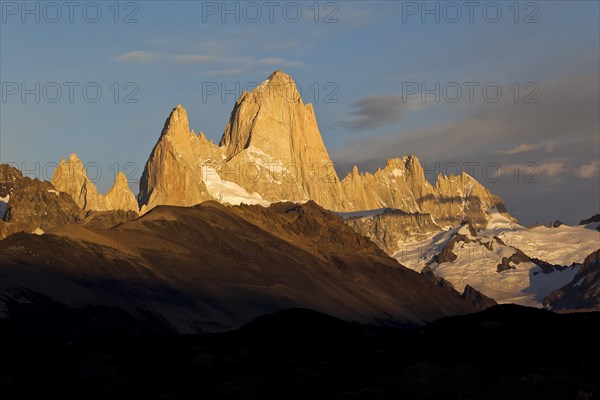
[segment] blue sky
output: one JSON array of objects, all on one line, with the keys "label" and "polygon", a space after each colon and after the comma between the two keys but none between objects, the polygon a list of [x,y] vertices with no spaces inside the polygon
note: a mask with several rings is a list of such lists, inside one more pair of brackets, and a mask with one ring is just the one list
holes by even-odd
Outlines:
[{"label": "blue sky", "polygon": [[[171,109],[180,103],[187,109],[192,128],[218,142],[238,94],[222,94],[221,87],[232,90],[263,81],[274,69],[282,69],[294,77],[306,102],[313,102],[323,138],[342,175],[354,164],[371,171],[385,164],[385,159],[415,153],[433,172],[451,172],[457,162],[465,170],[473,164],[473,175],[505,200],[510,212],[525,223],[544,222],[557,218],[572,223],[600,211],[598,164],[600,150],[599,125],[600,11],[598,2],[504,2],[477,2],[471,23],[464,3],[427,2],[428,9],[439,8],[439,22],[434,14],[421,15],[423,2],[318,2],[277,2],[270,22],[266,2],[237,3],[181,1],[119,2],[116,16],[114,2],[79,2],[70,20],[69,10],[58,2],[61,13],[41,2],[2,2],[0,62],[2,89],[0,119],[0,161],[24,165],[31,175],[49,178],[52,168],[43,168],[75,151],[85,163],[96,163],[103,171],[96,184],[103,193],[111,186],[116,164],[132,178],[138,177]],[[412,85],[433,89],[440,84],[440,101],[436,103],[433,95],[407,94]],[[496,103],[484,96],[482,87],[502,88],[502,95]],[[37,104],[33,93],[21,98],[22,85],[33,90],[40,83],[40,100]],[[468,100],[467,82],[476,83],[473,101]],[[456,85],[463,89],[460,99],[453,103]],[[98,101],[92,102],[97,86],[103,91]],[[68,85],[74,85],[73,102],[68,98]],[[56,84],[62,88],[61,96],[54,102]],[[293,23],[299,9],[303,18]],[[206,92],[217,85],[218,94]],[[498,8],[503,14],[493,23]],[[225,6],[234,13],[222,15]],[[102,13],[93,24],[98,8]],[[81,91],[86,84],[88,99]]]}]

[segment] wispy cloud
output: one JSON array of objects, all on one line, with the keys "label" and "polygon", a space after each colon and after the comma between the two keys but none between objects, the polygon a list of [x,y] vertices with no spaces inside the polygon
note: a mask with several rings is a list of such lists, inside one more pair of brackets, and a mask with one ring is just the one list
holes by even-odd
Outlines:
[{"label": "wispy cloud", "polygon": [[351,105],[357,109],[351,113],[351,118],[341,122],[342,126],[354,130],[370,128],[375,128],[397,122],[400,120],[406,110],[413,109],[420,107],[422,103],[418,101],[414,101],[410,99],[404,99],[400,96],[369,96],[356,101]]},{"label": "wispy cloud", "polygon": [[547,163],[540,164],[537,168],[537,173],[551,177],[556,177],[565,172],[569,169],[565,163],[559,162],[551,162]]},{"label": "wispy cloud", "polygon": [[599,172],[599,166],[600,162],[596,161],[590,162],[592,163],[582,165],[577,169],[576,174],[579,178],[591,178],[597,176]]},{"label": "wispy cloud", "polygon": [[230,59],[227,57],[203,54],[175,54],[152,51],[134,51],[119,55],[114,58],[117,61],[125,63],[130,63],[147,64],[157,62],[169,62],[183,64],[196,64],[224,62]]},{"label": "wispy cloud", "polygon": [[528,144],[526,143],[520,144],[508,150],[499,150],[499,154],[514,155],[527,153],[538,150],[542,150],[546,152],[553,152],[556,146],[556,143],[552,141],[536,144]]},{"label": "wispy cloud", "polygon": [[234,64],[235,66],[231,68],[226,68],[210,70],[202,72],[199,76],[208,77],[220,77],[239,76],[247,74],[264,74],[269,73],[278,68],[296,68],[305,66],[305,64],[297,61],[284,59],[275,57],[270,58],[254,59],[246,57],[230,64]]},{"label": "wispy cloud", "polygon": [[[410,132],[399,131],[395,134],[352,141],[341,147],[332,149],[332,155],[343,171],[350,170],[355,163],[363,168],[374,169],[384,164],[386,159],[408,154],[416,154],[431,161],[450,161],[449,156],[463,160],[498,161],[504,156],[511,155],[509,162],[522,162],[551,163],[556,162],[555,154],[560,153],[561,161],[578,166],[582,155],[597,149],[600,143],[599,136],[598,107],[600,101],[598,73],[567,77],[561,80],[540,84],[540,92],[544,94],[539,104],[513,103],[510,99],[492,106],[486,104],[472,109],[460,119],[433,125]],[[372,100],[354,103],[360,108],[354,113],[357,118],[353,127],[370,127],[396,121],[402,114],[402,101],[386,101],[386,96],[374,96]],[[523,144],[506,149],[506,143],[518,143],[521,140]],[[528,152],[534,149],[542,150],[533,157]],[[373,110],[377,103],[382,109]],[[547,167],[547,172],[552,172],[553,168]],[[511,158],[517,155],[522,157],[518,159]],[[584,172],[591,170],[587,167]]]},{"label": "wispy cloud", "polygon": [[115,57],[115,60],[120,62],[127,63],[133,63],[146,64],[157,61],[159,55],[155,53],[144,51],[134,51],[125,53]]},{"label": "wispy cloud", "polygon": [[203,72],[200,76],[225,76],[240,75],[259,71],[263,73],[263,69],[268,68],[269,70],[279,68],[297,68],[305,66],[304,63],[294,60],[290,60],[279,57],[274,57],[254,58],[246,56],[234,56],[207,54],[179,54],[145,51],[133,51],[115,57],[114,60],[124,63],[136,64],[165,63],[170,63],[182,65],[209,64],[218,65],[220,68]]}]

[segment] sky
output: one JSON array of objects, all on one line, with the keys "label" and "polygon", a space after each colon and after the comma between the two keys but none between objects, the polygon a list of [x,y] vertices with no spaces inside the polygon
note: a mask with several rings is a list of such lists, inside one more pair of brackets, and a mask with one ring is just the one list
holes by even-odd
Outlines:
[{"label": "sky", "polygon": [[0,162],[16,164],[28,176],[50,180],[57,161],[75,151],[102,193],[109,189],[117,171],[125,172],[135,193],[143,167],[171,109],[180,103],[187,109],[191,128],[218,143],[237,97],[279,68],[293,76],[306,103],[313,103],[322,137],[342,178],[356,163],[361,171],[376,171],[387,159],[415,153],[424,165],[428,179],[433,182],[439,173],[468,172],[504,200],[509,212],[524,224],[545,223],[558,219],[571,224],[600,212],[600,3],[595,1],[482,2],[340,1],[272,2],[128,1],[66,2],[0,1]]}]

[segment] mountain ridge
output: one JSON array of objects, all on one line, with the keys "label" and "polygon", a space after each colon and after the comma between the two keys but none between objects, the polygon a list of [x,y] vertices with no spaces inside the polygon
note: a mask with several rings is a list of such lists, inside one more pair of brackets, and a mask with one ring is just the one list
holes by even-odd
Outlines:
[{"label": "mountain ridge", "polygon": [[494,208],[511,218],[501,200],[473,178],[465,173],[458,176],[439,176],[433,186],[426,180],[423,169],[417,157],[413,155],[388,160],[385,166],[372,173],[359,173],[357,166],[341,180],[337,174],[322,139],[312,105],[304,104],[291,76],[278,69],[251,92],[244,92],[236,101],[218,146],[190,129],[186,110],[180,105],[173,109],[145,166],[140,185],[139,204],[142,213],[160,204],[188,206],[212,199],[226,203],[268,204],[280,201],[306,202],[311,199],[329,210],[345,212],[389,207],[409,212],[431,214],[440,226],[454,226],[466,220],[481,229],[486,226],[488,211]]}]

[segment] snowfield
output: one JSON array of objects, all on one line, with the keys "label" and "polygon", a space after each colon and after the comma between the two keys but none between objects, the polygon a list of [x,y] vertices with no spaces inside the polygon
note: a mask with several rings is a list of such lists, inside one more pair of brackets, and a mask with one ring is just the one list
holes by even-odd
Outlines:
[{"label": "snowfield", "polygon": [[[563,225],[557,228],[538,227],[529,229],[515,223],[493,210],[487,228],[473,236],[466,225],[436,234],[430,238],[419,242],[398,242],[399,250],[392,255],[400,263],[419,272],[428,263],[436,275],[445,279],[452,283],[456,290],[462,292],[467,284],[500,303],[512,303],[535,307],[542,307],[544,298],[552,292],[572,281],[580,266],[586,256],[600,248],[600,233],[591,226],[569,226]],[[564,267],[545,274],[541,267],[530,261],[509,262],[510,269],[498,272],[498,265],[502,264],[503,258],[508,258],[515,254],[520,249],[526,256]],[[457,239],[452,252],[456,256],[456,260],[436,263],[434,258],[457,234],[466,240]]]},{"label": "snowfield", "polygon": [[265,200],[257,193],[250,194],[243,188],[235,183],[230,181],[222,180],[220,176],[214,168],[203,166],[202,169],[202,177],[205,184],[210,195],[220,202],[233,205],[248,204],[258,204],[267,207],[271,203]]}]

